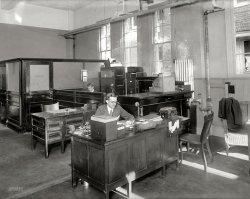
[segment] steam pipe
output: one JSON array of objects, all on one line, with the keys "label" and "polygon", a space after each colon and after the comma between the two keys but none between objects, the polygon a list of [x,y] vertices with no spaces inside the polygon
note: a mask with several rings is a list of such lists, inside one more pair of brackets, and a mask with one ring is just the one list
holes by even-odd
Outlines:
[{"label": "steam pipe", "polygon": [[205,72],[206,78],[205,76],[206,82],[206,98],[207,96],[206,103],[206,108],[203,109],[208,110],[212,110],[212,101],[211,97],[210,80],[210,73],[209,56],[209,46],[208,29],[208,16],[209,14],[225,10],[222,8],[218,8],[211,10],[207,10],[205,11],[203,17],[204,15],[204,36],[205,42],[204,40],[205,46],[204,56],[205,60]]}]

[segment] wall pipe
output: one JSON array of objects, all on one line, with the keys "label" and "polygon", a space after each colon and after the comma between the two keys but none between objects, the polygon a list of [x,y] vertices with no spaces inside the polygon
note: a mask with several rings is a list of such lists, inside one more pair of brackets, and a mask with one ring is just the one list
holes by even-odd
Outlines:
[{"label": "wall pipe", "polygon": [[206,87],[206,107],[201,109],[203,110],[201,111],[208,111],[212,110],[212,101],[211,97],[210,80],[210,73],[209,56],[209,45],[208,28],[208,16],[209,14],[225,10],[222,8],[217,8],[212,10],[207,10],[205,11],[203,17],[204,15],[204,40],[205,38],[204,43],[205,43],[204,48],[205,67],[205,71]]}]

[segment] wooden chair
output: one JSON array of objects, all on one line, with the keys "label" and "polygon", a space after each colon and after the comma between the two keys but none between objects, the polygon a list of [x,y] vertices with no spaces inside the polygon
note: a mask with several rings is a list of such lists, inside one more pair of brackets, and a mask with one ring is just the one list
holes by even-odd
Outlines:
[{"label": "wooden chair", "polygon": [[214,113],[212,112],[204,116],[204,122],[201,134],[200,135],[188,133],[180,136],[180,145],[181,159],[182,162],[183,158],[182,144],[187,142],[187,148],[189,152],[189,144],[192,144],[199,147],[200,148],[200,152],[203,160],[204,166],[204,170],[206,173],[207,169],[207,163],[204,148],[206,144],[206,146],[211,160],[213,160],[213,158],[209,144],[209,140],[210,132],[211,125],[213,121]]}]

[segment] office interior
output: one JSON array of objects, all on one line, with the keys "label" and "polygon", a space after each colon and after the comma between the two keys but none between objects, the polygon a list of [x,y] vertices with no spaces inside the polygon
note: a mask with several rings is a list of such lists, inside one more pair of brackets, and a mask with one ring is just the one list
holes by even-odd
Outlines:
[{"label": "office interior", "polygon": [[[245,188],[249,184],[249,129],[250,98],[249,94],[250,48],[250,25],[249,18],[250,2],[242,0],[96,0],[70,0],[54,1],[38,0],[32,1],[14,0],[1,0],[0,25],[0,72],[1,144],[3,148],[2,172],[20,161],[20,157],[24,158],[26,154],[38,161],[35,167],[39,168],[38,162],[43,166],[43,172],[48,172],[41,180],[34,183],[34,179],[27,183],[31,188],[25,187],[22,180],[27,178],[21,175],[17,183],[10,184],[15,180],[8,179],[1,190],[5,198],[48,198],[67,188],[64,197],[109,198],[122,198],[127,195],[131,198],[231,198],[237,193],[240,199],[250,197]],[[84,107],[84,117],[90,117],[99,105],[105,102],[105,93],[115,91],[118,95],[118,103],[137,118],[147,116],[152,112],[164,117],[158,110],[167,106],[175,107],[174,113],[189,119],[188,127],[182,127],[191,134],[201,135],[204,123],[204,115],[214,112],[213,122],[210,129],[209,143],[214,157],[213,163],[208,163],[208,172],[204,172],[200,151],[193,150],[201,166],[197,173],[185,167],[185,156],[196,166],[195,158],[184,155],[184,160],[181,161],[178,145],[178,157],[174,155],[174,161],[181,165],[176,165],[169,161],[170,168],[162,169],[165,174],[161,175],[161,163],[155,165],[155,169],[146,169],[131,180],[117,180],[114,171],[113,176],[117,182],[104,187],[88,177],[84,179],[90,183],[85,186],[82,174],[73,179],[72,164],[72,154],[74,138],[59,133],[55,135],[65,137],[62,154],[59,145],[47,150],[50,144],[38,144],[33,150],[29,141],[33,141],[33,121],[40,117],[41,105],[59,102],[60,109],[71,109]],[[225,138],[225,121],[219,117],[220,101],[224,98],[233,98],[239,103],[242,119],[243,145],[234,150],[230,148],[228,156]],[[224,166],[245,178],[240,182],[242,194],[238,192],[231,193],[229,188],[220,187],[222,194],[217,190],[205,189],[210,174],[214,163],[222,171]],[[202,178],[203,190],[190,187],[176,195],[173,190],[178,191],[173,184],[160,188],[160,195],[155,181],[168,184],[168,175],[171,180],[180,179],[183,174],[187,180],[195,176],[197,181]],[[61,176],[51,179],[53,163],[57,166],[64,165]],[[10,143],[15,139],[13,145],[21,147],[15,158],[7,152],[13,150]],[[81,123],[82,114],[77,110],[70,119]],[[90,82],[95,84],[95,93],[89,93],[86,86]],[[125,186],[126,194],[115,191],[116,185]],[[25,176],[31,169],[33,162],[27,161],[29,170],[23,170]],[[67,115],[59,125],[63,125],[68,122]],[[115,74],[119,77],[114,80],[107,78]],[[168,142],[179,142],[180,134],[176,139]],[[213,178],[223,185],[223,179]],[[233,186],[230,181],[226,182],[227,187]],[[220,153],[227,154],[219,159]],[[144,186],[153,192],[143,190]],[[137,149],[144,145],[140,142]],[[167,154],[161,151],[161,157]],[[210,158],[206,150],[207,160]],[[241,162],[242,154],[245,159]],[[31,171],[30,178],[34,178]],[[14,166],[14,170],[20,169]],[[153,108],[148,107],[153,104]]]}]

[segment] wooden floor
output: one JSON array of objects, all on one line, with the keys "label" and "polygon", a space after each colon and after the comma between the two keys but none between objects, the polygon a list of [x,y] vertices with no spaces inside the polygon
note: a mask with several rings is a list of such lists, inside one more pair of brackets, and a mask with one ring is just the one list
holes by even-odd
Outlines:
[{"label": "wooden floor", "polygon": [[[132,198],[144,199],[179,198],[202,198],[206,199],[229,198],[239,198],[246,199],[250,198],[250,178],[248,164],[248,152],[246,147],[235,147],[230,149],[230,155],[226,157],[223,143],[219,139],[212,138],[211,142],[214,155],[214,162],[208,164],[208,173],[204,173],[202,161],[200,154],[196,154],[197,150],[190,154],[184,153],[184,162],[177,171],[174,164],[169,165],[166,176],[162,176],[160,169],[154,172],[133,182]],[[30,147],[30,134],[18,134],[0,125],[0,183],[1,181],[0,192],[1,198],[14,198],[37,199],[44,198],[79,199],[85,198],[92,199],[105,198],[103,193],[93,187],[79,184],[74,190],[71,186],[70,153],[70,146],[66,148],[65,154],[61,154],[60,146],[56,146],[51,150],[51,154],[49,158],[45,160],[42,146],[37,146],[36,150],[32,151]],[[112,192],[111,199],[123,198]]]}]

